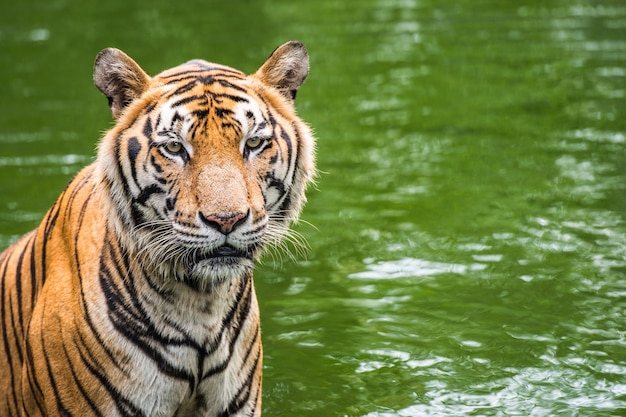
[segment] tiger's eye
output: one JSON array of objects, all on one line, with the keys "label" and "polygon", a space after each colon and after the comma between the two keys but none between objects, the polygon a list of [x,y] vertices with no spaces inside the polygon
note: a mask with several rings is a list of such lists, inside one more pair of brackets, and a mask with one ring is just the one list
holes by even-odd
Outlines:
[{"label": "tiger's eye", "polygon": [[166,144],[165,147],[167,151],[173,154],[177,154],[180,153],[183,149],[181,142],[175,141],[171,141]]},{"label": "tiger's eye", "polygon": [[259,147],[260,147],[263,142],[262,138],[254,137],[252,138],[247,139],[246,144],[246,146],[250,149],[255,149]]}]

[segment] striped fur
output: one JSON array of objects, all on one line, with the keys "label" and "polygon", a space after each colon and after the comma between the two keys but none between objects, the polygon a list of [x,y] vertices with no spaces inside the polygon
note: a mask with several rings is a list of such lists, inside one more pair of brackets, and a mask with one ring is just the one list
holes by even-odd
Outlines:
[{"label": "striped fur", "polygon": [[304,191],[314,172],[314,139],[309,129],[294,113],[293,100],[308,71],[308,56],[302,44],[292,41],[280,46],[252,76],[224,66],[196,60],[151,77],[121,51],[107,48],[96,59],[94,78],[97,87],[106,95],[117,124],[102,138],[95,162],[78,173],[45,216],[40,227],[21,238],[0,255],[0,301],[2,329],[0,340],[0,416],[164,416],[260,416],[262,356],[259,313],[251,272],[264,247],[286,236],[289,223],[296,220],[305,200]]}]

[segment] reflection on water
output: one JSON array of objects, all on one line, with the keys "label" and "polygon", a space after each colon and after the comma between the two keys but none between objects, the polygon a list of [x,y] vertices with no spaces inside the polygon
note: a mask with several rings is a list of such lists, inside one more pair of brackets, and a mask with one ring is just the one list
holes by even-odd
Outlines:
[{"label": "reflection on water", "polygon": [[[340,416],[359,417],[488,415],[493,416],[612,416],[626,411],[626,101],[626,8],[620,0],[535,2],[396,0],[363,0],[358,5],[328,0],[296,4],[288,1],[252,2],[245,8],[209,0],[211,12],[199,13],[195,2],[180,4],[174,14],[168,2],[155,0],[150,11],[128,9],[127,3],[111,0],[101,13],[86,3],[68,10],[64,3],[42,3],[24,13],[19,2],[0,16],[0,50],[13,64],[0,68],[0,81],[8,88],[0,97],[0,246],[4,246],[35,225],[73,173],[92,159],[98,135],[111,124],[104,100],[91,84],[91,61],[100,48],[113,45],[126,49],[154,72],[193,57],[203,57],[243,68],[254,68],[274,46],[290,38],[302,39],[311,53],[312,71],[297,100],[298,111],[317,130],[321,175],[304,212],[305,223],[297,227],[312,247],[306,259],[296,263],[268,256],[256,275],[262,314],[265,358],[264,413],[271,416]],[[65,26],[58,23],[69,12],[77,18]]]},{"label": "reflection on water", "polygon": [[[40,167],[43,165],[51,165],[57,167],[61,167],[71,165],[79,165],[78,168],[91,162],[91,159],[83,155],[56,155],[48,154],[41,156],[32,156],[22,157],[18,156],[8,157],[0,157],[0,166],[11,166],[15,167],[34,166]],[[76,171],[77,166],[73,166],[72,171],[66,172],[69,173]]]},{"label": "reflection on water", "polygon": [[[397,261],[383,262],[368,266],[368,271],[353,273],[348,277],[363,279],[388,279],[411,276],[413,277],[426,276],[430,276],[445,273],[453,273],[462,274],[466,272],[468,268],[466,265],[447,264],[416,259],[408,259],[404,258]],[[484,269],[484,265],[474,265],[472,268]]]}]

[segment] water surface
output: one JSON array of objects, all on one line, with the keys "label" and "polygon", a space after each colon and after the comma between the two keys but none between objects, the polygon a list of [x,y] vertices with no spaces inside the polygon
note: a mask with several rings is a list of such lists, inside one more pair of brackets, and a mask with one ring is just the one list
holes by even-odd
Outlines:
[{"label": "water surface", "polygon": [[350,2],[314,1],[170,2],[155,0],[147,10],[119,0],[100,3],[57,1],[15,2],[0,15],[0,145],[0,244],[2,248],[36,224],[72,175],[92,159],[98,136],[112,124],[104,99],[91,83],[92,60],[102,47],[115,46],[127,51],[151,74],[197,56],[253,72],[275,46],[289,39],[301,39],[311,54],[311,74],[296,100],[300,115],[314,126],[318,139],[320,176],[297,228],[312,247],[305,258],[266,259],[255,274],[262,314],[265,357],[264,414],[270,416],[342,416],[359,417],[488,415],[493,416],[610,416],[626,414],[626,6],[620,0],[539,2],[392,0]]}]

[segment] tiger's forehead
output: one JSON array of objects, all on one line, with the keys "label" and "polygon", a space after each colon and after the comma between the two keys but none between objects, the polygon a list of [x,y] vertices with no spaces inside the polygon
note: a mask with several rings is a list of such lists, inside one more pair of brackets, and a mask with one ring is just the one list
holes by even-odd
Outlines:
[{"label": "tiger's forehead", "polygon": [[195,134],[218,133],[234,136],[239,139],[255,136],[270,137],[271,133],[270,117],[267,107],[248,83],[246,77],[232,77],[221,70],[217,71],[183,71],[178,73],[183,78],[174,83],[166,84],[165,92],[159,101],[158,107],[157,130],[175,132],[183,137],[188,137],[191,132]]},{"label": "tiger's forehead", "polygon": [[201,126],[208,128],[234,128],[241,131],[242,136],[248,136],[255,132],[256,128],[260,128],[269,127],[266,117],[259,104],[253,101],[244,103],[236,103],[226,111],[222,108],[215,108],[187,105],[182,105],[171,99],[161,105],[159,110],[158,123],[158,127],[174,131],[188,131],[193,127],[197,128]]}]

